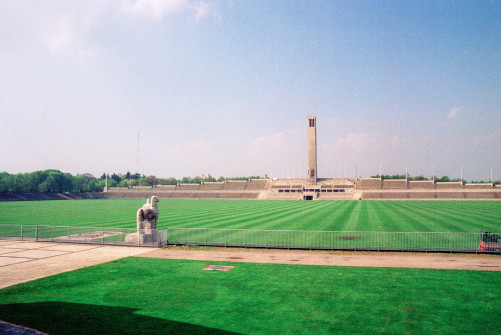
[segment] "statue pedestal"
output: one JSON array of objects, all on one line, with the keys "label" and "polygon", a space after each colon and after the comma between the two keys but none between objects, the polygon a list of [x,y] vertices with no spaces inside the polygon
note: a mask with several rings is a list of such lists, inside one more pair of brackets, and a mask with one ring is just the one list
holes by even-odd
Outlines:
[{"label": "statue pedestal", "polygon": [[125,237],[125,244],[140,245],[138,246],[145,245],[160,245],[161,243],[161,239],[158,235],[158,231],[155,230],[151,230],[147,232],[141,231],[143,232],[139,232],[128,234]]}]

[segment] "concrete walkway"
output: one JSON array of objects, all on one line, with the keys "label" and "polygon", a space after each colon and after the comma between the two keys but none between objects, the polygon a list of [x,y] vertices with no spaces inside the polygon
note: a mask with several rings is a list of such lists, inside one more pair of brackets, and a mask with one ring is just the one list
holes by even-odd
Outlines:
[{"label": "concrete walkway", "polygon": [[51,243],[10,240],[0,240],[0,289],[13,285],[72,270],[107,262],[129,256],[136,256],[153,250],[151,248],[139,247],[106,246],[100,245],[74,244]]},{"label": "concrete walkway", "polygon": [[144,257],[172,259],[237,262],[288,264],[318,265],[337,266],[380,267],[418,268],[429,269],[474,270],[501,271],[501,255],[450,254],[424,253],[380,252],[368,252],[326,251],[255,249],[233,248],[194,248],[171,247],[162,249],[155,249],[140,255],[139,257]]}]

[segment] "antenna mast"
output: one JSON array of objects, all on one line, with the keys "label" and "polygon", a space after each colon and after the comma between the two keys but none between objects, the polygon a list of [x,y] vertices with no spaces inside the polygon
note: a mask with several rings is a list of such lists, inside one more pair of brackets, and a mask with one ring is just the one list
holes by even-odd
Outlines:
[{"label": "antenna mast", "polygon": [[136,174],[140,173],[139,172],[139,133],[138,131],[137,144],[137,160],[136,164],[137,162]]}]

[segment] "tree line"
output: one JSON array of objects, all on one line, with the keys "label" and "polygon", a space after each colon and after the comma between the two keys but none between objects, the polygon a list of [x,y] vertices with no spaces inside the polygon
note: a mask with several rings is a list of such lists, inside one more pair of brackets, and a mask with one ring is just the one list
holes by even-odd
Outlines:
[{"label": "tree line", "polygon": [[[461,178],[452,178],[452,179],[447,176],[437,177],[437,176],[429,178],[424,177],[423,175],[415,176],[411,176],[407,173],[407,179],[405,175],[396,174],[394,175],[384,175],[380,176],[379,174],[370,177],[373,178],[380,178],[384,180],[401,179],[406,179],[410,181],[426,181],[433,180],[436,182],[461,182]],[[490,183],[490,181],[485,181],[482,180],[478,181],[470,181],[470,183]],[[501,184],[500,180],[493,183],[497,185]],[[463,179],[463,183],[466,183],[466,180]]]},{"label": "tree line", "polygon": [[[173,177],[165,178],[158,178],[152,175],[148,176],[137,173],[133,174],[128,171],[124,174],[109,174],[103,173],[100,177],[96,177],[89,173],[73,175],[69,173],[65,173],[58,170],[50,169],[46,170],[26,173],[10,174],[6,172],[0,172],[0,192],[14,192],[47,193],[82,192],[102,192],[107,184],[110,187],[152,186],[159,185],[176,185],[179,183],[201,183],[202,177],[184,177],[180,180]],[[202,180],[205,182],[225,181],[224,176],[217,179],[210,177]],[[260,179],[259,175],[258,176],[244,177],[230,178],[239,180],[254,179]]]},{"label": "tree line", "polygon": [[58,170],[48,170],[31,172],[27,173],[10,174],[6,172],[0,172],[0,192],[19,192],[42,193],[82,192],[99,192],[103,190],[105,185],[105,181],[90,174],[78,174],[74,176],[69,173],[64,173]]}]

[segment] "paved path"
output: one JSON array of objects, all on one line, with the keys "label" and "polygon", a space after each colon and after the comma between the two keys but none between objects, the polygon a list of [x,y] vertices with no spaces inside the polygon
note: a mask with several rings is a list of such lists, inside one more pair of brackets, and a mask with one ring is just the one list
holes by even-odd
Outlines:
[{"label": "paved path", "polygon": [[192,248],[170,247],[172,248],[156,249],[138,256],[145,257],[172,259],[199,260],[213,261],[265,263],[341,266],[378,267],[391,267],[414,268],[470,270],[478,270],[501,271],[501,255],[450,254],[424,253],[354,252],[332,251],[314,251],[249,249],[229,248]]},{"label": "paved path", "polygon": [[74,244],[52,243],[9,240],[0,240],[0,289],[12,285],[60,273],[106,262],[129,256],[135,256],[153,250],[149,248],[92,245],[84,244]]},{"label": "paved path", "polygon": [[319,251],[278,250],[227,248],[193,248],[173,247],[158,249],[139,247],[106,246],[98,245],[53,243],[7,240],[0,240],[0,289],[9,286],[64,272],[115,260],[124,257],[132,256],[174,259],[239,262],[318,265],[343,266],[423,268],[501,271],[501,255],[426,254],[406,253]]}]

